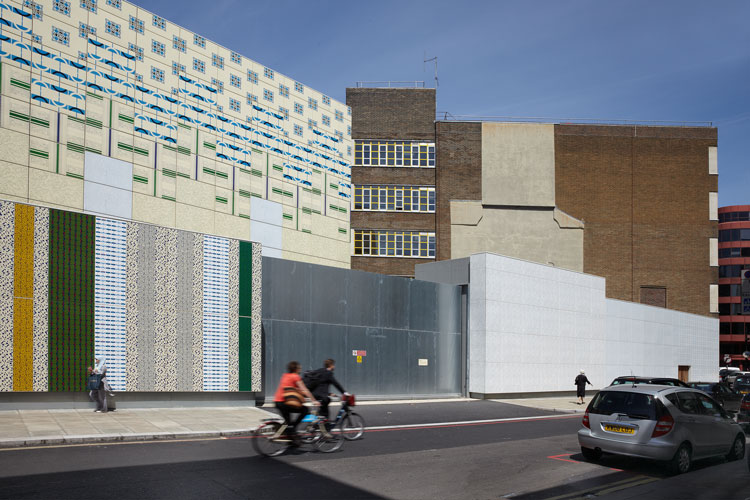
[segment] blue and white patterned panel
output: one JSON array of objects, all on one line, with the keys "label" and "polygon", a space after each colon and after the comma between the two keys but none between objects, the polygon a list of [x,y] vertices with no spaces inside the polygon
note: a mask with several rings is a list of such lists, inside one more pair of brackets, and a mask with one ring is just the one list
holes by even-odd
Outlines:
[{"label": "blue and white patterned panel", "polygon": [[207,391],[226,391],[228,387],[228,382],[229,284],[228,276],[229,268],[229,240],[206,235],[204,238],[203,283],[203,389]]},{"label": "blue and white patterned panel", "polygon": [[126,387],[126,259],[127,249],[127,222],[96,217],[95,237],[95,353],[97,357],[104,357],[108,368],[107,379],[114,390],[124,391]]}]

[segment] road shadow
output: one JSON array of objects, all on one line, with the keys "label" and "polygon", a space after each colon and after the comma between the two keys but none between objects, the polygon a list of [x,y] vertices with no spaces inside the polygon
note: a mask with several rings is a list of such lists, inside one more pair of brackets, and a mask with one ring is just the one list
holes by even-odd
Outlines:
[{"label": "road shadow", "polygon": [[[90,498],[145,499],[265,499],[303,498],[310,499],[379,499],[383,497],[279,460],[260,457],[184,462],[180,463],[106,468],[101,469],[10,477],[0,479],[0,498],[27,499],[86,499]],[[332,476],[336,470],[330,470]]]}]

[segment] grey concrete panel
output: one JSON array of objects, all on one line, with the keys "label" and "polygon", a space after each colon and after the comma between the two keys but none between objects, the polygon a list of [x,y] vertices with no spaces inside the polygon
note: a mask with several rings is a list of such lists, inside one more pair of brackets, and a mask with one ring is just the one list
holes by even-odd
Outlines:
[{"label": "grey concrete panel", "polygon": [[295,360],[300,362],[304,370],[312,366],[313,358],[311,351],[312,347],[311,338],[311,324],[289,321],[279,321],[263,320],[263,327],[265,331],[266,346],[266,394],[272,396],[277,387],[281,375],[286,372],[286,366],[289,361]]},{"label": "grey concrete panel", "polygon": [[438,329],[437,318],[437,309],[438,305],[437,300],[436,285],[432,283],[415,280],[410,281],[410,292],[409,329],[414,330],[420,330],[435,331]]},{"label": "grey concrete panel", "polygon": [[310,296],[310,318],[312,322],[322,323],[345,324],[348,312],[352,306],[356,306],[356,297],[347,296],[347,284],[350,275],[341,273],[332,273],[328,267],[312,265],[309,269],[311,287],[313,292]]},{"label": "grey concrete panel", "polygon": [[436,293],[436,299],[437,331],[449,333],[460,333],[461,329],[461,316],[460,312],[461,302],[461,291],[459,287],[450,285],[438,284],[435,289]]},{"label": "grey concrete panel", "polygon": [[310,321],[310,308],[312,291],[308,264],[263,257],[263,317],[299,321]]},{"label": "grey concrete panel", "polygon": [[359,326],[379,326],[381,310],[380,301],[380,295],[378,291],[380,275],[357,271],[352,271],[348,273],[348,278],[345,282],[348,305],[346,317],[348,324]]},{"label": "grey concrete panel", "polygon": [[[409,383],[409,393],[414,394],[432,394],[436,392],[436,371],[438,367],[436,360],[436,333],[432,332],[418,331],[409,331],[407,336],[408,340],[407,376]],[[421,366],[418,360],[427,360],[427,366]]]},{"label": "grey concrete panel", "polygon": [[315,369],[323,367],[324,360],[330,358],[336,360],[336,366],[335,375],[343,384],[346,378],[348,364],[351,360],[351,351],[348,347],[348,328],[344,325],[338,325],[326,323],[311,323],[311,342],[310,365],[303,368],[306,369]]},{"label": "grey concrete panel", "polygon": [[370,369],[370,375],[375,383],[376,394],[385,395],[398,395],[415,394],[409,390],[408,357],[408,330],[381,329],[378,333],[374,332],[368,335],[368,354],[365,361]]}]

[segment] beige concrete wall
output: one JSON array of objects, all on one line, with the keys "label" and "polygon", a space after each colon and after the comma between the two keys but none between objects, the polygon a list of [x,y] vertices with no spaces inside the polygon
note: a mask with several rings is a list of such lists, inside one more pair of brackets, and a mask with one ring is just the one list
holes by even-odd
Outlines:
[{"label": "beige concrete wall", "polygon": [[481,202],[471,201],[451,201],[451,238],[452,258],[456,259],[483,252],[489,252],[505,256],[517,258],[576,271],[583,271],[583,223],[557,210],[531,210],[482,207]]},{"label": "beige concrete wall", "polygon": [[522,123],[482,123],[482,201],[484,205],[501,205],[555,207],[555,175],[554,124]]}]

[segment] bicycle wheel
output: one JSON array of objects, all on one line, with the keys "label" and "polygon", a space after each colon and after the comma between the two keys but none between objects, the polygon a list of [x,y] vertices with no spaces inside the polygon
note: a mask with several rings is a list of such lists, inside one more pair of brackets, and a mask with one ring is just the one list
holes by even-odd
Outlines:
[{"label": "bicycle wheel", "polygon": [[338,450],[342,447],[344,440],[343,432],[338,428],[331,429],[329,432],[331,436],[327,438],[323,436],[321,431],[316,428],[315,431],[315,447],[320,451],[324,453],[330,453]]},{"label": "bicycle wheel", "polygon": [[309,423],[298,431],[297,435],[301,442],[305,444],[311,444],[315,441],[317,425]]},{"label": "bicycle wheel", "polygon": [[344,417],[341,426],[342,433],[345,439],[350,440],[355,440],[359,439],[363,436],[365,428],[365,423],[362,416],[355,412],[351,412]]},{"label": "bicycle wheel", "polygon": [[252,439],[253,448],[260,454],[269,457],[273,457],[283,454],[288,445],[288,441],[274,440],[271,439],[276,433],[282,424],[274,420],[263,424],[254,431]]}]

